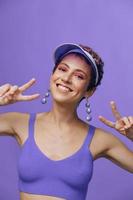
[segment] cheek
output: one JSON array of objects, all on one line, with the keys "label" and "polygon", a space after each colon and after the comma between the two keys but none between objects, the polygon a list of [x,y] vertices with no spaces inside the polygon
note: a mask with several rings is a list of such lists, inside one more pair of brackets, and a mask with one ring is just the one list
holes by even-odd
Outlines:
[{"label": "cheek", "polygon": [[55,79],[53,75],[50,77],[50,89],[52,92],[53,84]]},{"label": "cheek", "polygon": [[57,77],[56,73],[55,73],[51,75],[50,79],[50,83],[53,83],[57,78]]},{"label": "cheek", "polygon": [[84,91],[82,92],[86,91],[86,90],[88,86],[88,81],[82,81],[76,80],[75,83],[75,87],[80,91]]},{"label": "cheek", "polygon": [[90,82],[91,76],[90,78],[90,74],[89,74],[87,79],[82,80],[78,80],[76,77],[74,83],[75,83],[75,87],[77,87],[77,89],[82,91],[85,92],[86,92]]},{"label": "cheek", "polygon": [[51,93],[55,88],[55,84],[58,79],[57,73],[55,73],[51,75],[50,80],[50,87]]},{"label": "cheek", "polygon": [[84,91],[87,91],[89,85],[91,80],[91,79],[90,75],[86,81],[85,80],[84,87]]}]

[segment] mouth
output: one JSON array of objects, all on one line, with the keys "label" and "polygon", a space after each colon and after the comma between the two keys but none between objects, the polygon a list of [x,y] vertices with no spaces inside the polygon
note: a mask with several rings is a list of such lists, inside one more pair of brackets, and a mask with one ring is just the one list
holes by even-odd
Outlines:
[{"label": "mouth", "polygon": [[64,91],[72,92],[73,90],[67,86],[66,86],[62,84],[56,84],[57,87]]}]

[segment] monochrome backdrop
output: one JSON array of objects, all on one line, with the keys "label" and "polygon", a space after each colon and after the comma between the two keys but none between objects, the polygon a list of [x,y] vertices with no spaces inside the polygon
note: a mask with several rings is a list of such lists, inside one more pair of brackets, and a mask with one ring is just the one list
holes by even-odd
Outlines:
[{"label": "monochrome backdrop", "polygon": [[[41,105],[41,99],[49,87],[49,78],[54,65],[53,58],[53,52],[56,47],[62,43],[70,42],[82,44],[90,46],[101,56],[105,63],[104,70],[104,77],[101,85],[90,100],[92,112],[92,125],[100,127],[110,132],[122,140],[129,148],[133,150],[133,144],[130,140],[103,124],[98,120],[98,116],[102,115],[111,120],[114,120],[109,104],[112,99],[117,103],[119,110],[123,116],[129,115],[133,115],[133,94],[132,90],[133,84],[133,41],[132,37],[133,33],[133,0],[127,0],[61,0],[0,0],[0,85],[7,83],[21,85],[27,82],[32,78],[36,78],[36,83],[23,94],[41,93],[41,97],[35,100],[26,102],[21,102],[14,104],[0,107],[0,113],[7,112],[44,112],[49,110],[51,105],[51,97],[46,105]],[[94,162],[94,171],[93,176],[88,188],[87,200],[133,200],[133,195],[132,187],[133,183],[133,178],[132,174],[115,165],[110,161],[102,158]],[[0,200],[19,200],[17,165],[21,149],[15,138],[11,136],[0,136]],[[78,115],[84,120],[86,116],[84,100],[78,108]]]}]

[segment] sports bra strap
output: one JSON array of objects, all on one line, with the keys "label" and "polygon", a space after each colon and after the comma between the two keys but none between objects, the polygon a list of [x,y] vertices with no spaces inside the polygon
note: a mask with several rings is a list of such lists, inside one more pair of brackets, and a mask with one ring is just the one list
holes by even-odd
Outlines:
[{"label": "sports bra strap", "polygon": [[90,144],[94,135],[96,127],[95,127],[91,125],[89,125],[89,129],[88,132],[84,145],[87,146],[85,145],[90,146]]},{"label": "sports bra strap", "polygon": [[[36,115],[36,113],[30,113],[29,124],[29,137],[34,139],[34,130]],[[96,127],[95,127],[91,125],[89,125],[89,128],[88,133],[84,142],[83,146],[87,146],[85,145],[89,146],[92,140],[95,130]]]},{"label": "sports bra strap", "polygon": [[36,115],[36,113],[30,113],[29,124],[29,137],[32,138],[34,137],[34,127]]}]

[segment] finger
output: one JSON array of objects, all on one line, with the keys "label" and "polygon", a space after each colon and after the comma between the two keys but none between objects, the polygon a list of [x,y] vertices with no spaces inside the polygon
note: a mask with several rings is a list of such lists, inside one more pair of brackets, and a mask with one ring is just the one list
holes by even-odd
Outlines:
[{"label": "finger", "polygon": [[0,87],[0,97],[4,95],[6,92],[10,90],[11,86],[10,84],[6,84]]},{"label": "finger", "polygon": [[116,105],[114,101],[111,101],[110,103],[112,112],[115,118],[118,120],[122,117],[121,116],[117,109]]},{"label": "finger", "polygon": [[124,122],[125,126],[130,126],[130,121],[129,123],[128,117],[123,117],[122,120]]},{"label": "finger", "polygon": [[128,119],[132,126],[133,126],[133,116],[129,116]]},{"label": "finger", "polygon": [[106,125],[112,128],[116,127],[114,126],[116,125],[112,122],[108,120],[102,116],[99,116],[99,120],[105,124]]},{"label": "finger", "polygon": [[27,101],[33,100],[41,96],[39,95],[41,94],[36,93],[38,94],[28,95],[21,95],[18,99],[18,100]]},{"label": "finger", "polygon": [[19,87],[20,92],[23,92],[24,91],[33,85],[35,82],[36,81],[34,77],[33,79],[32,79],[23,85]]},{"label": "finger", "polygon": [[122,120],[124,123],[124,128],[126,129],[131,128],[132,125],[129,120],[128,117],[123,117]]},{"label": "finger", "polygon": [[7,93],[6,92],[4,96],[8,97],[9,96],[13,96],[16,91],[18,90],[18,86],[16,85],[13,86],[12,85],[10,89]]},{"label": "finger", "polygon": [[116,130],[123,135],[126,136],[126,129],[124,128],[122,128],[118,130],[116,128]]},{"label": "finger", "polygon": [[9,93],[12,95],[18,90],[18,86],[16,85],[15,85],[10,89]]},{"label": "finger", "polygon": [[4,98],[4,103],[5,105],[8,104],[9,101],[7,97]]}]

